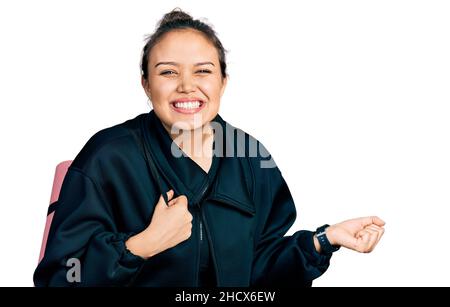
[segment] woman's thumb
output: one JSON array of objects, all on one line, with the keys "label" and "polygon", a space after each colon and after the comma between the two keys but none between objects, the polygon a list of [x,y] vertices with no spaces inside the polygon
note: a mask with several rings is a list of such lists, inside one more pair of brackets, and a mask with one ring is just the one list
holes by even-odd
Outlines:
[{"label": "woman's thumb", "polygon": [[169,201],[169,205],[168,203],[167,205],[164,199],[162,194],[160,197],[158,203],[166,206],[169,206],[170,202],[170,201],[173,197],[174,196],[174,192],[172,189],[170,190],[166,193],[167,197],[167,200]]},{"label": "woman's thumb", "polygon": [[174,196],[174,192],[172,189],[170,190],[166,193],[167,195],[167,199],[170,203],[170,201],[173,197]]}]

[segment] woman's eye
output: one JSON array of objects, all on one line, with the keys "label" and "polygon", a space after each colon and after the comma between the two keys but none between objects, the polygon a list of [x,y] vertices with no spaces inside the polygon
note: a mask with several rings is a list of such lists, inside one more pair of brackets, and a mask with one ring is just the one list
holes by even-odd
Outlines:
[{"label": "woman's eye", "polygon": [[164,71],[159,74],[161,75],[171,75],[176,73],[173,71]]},{"label": "woman's eye", "polygon": [[[162,75],[173,75],[177,73],[174,71],[170,71],[170,70],[168,71],[163,71],[159,74]],[[203,70],[198,70],[197,73],[200,73],[205,74],[203,73],[210,74],[211,72],[211,71],[207,69],[201,69]]]}]

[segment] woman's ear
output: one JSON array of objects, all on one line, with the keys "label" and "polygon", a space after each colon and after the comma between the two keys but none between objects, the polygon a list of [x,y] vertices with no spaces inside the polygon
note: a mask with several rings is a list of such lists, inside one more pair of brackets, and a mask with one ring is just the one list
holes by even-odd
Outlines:
[{"label": "woman's ear", "polygon": [[149,86],[148,80],[145,79],[144,76],[141,76],[141,84],[146,94],[151,101],[151,94]]}]

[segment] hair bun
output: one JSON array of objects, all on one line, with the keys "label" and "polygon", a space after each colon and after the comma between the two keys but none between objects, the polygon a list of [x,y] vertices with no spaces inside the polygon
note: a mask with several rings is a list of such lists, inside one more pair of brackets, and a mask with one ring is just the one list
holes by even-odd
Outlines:
[{"label": "hair bun", "polygon": [[177,21],[191,21],[193,20],[192,16],[183,11],[179,8],[177,7],[170,12],[165,14],[162,19],[160,23],[160,26]]}]

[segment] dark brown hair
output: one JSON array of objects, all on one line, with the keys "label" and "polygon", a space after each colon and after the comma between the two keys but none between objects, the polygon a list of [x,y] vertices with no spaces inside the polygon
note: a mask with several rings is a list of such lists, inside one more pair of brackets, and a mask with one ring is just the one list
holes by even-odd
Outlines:
[{"label": "dark brown hair", "polygon": [[226,60],[225,55],[226,51],[217,36],[216,33],[211,26],[197,19],[193,19],[190,15],[178,8],[174,8],[171,12],[165,14],[162,19],[158,22],[156,31],[152,34],[146,37],[146,43],[143,49],[141,63],[141,73],[146,81],[148,77],[148,61],[151,50],[162,38],[166,34],[171,31],[179,29],[193,29],[200,32],[214,45],[217,50],[218,54],[222,77],[222,78],[226,78],[227,74],[226,69]]}]

